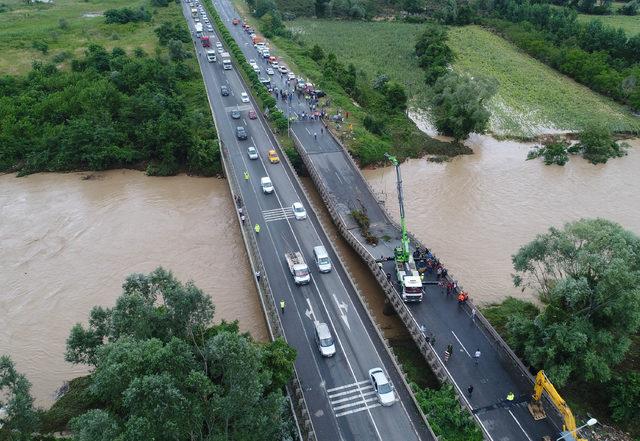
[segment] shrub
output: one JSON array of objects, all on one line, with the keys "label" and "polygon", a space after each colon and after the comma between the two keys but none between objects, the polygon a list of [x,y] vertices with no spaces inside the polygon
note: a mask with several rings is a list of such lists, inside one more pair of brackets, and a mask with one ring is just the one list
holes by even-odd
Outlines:
[{"label": "shrub", "polygon": [[577,147],[581,149],[584,158],[594,164],[607,162],[609,158],[620,157],[626,155],[626,145],[617,143],[613,138],[611,132],[604,127],[600,126],[592,126],[583,131],[579,136],[580,141]]},{"label": "shrub", "polygon": [[110,24],[124,24],[130,22],[151,21],[151,14],[142,6],[137,10],[128,8],[114,9],[107,10],[104,14],[105,18],[105,23]]},{"label": "shrub", "polygon": [[611,398],[610,407],[612,411],[612,416],[614,420],[620,423],[627,423],[637,416],[638,404],[640,401],[640,372],[636,371],[632,371],[616,377],[611,386]]},{"label": "shrub", "polygon": [[47,54],[48,52],[48,44],[45,42],[41,40],[37,40],[32,42],[32,47],[37,50],[43,53],[43,54]]}]

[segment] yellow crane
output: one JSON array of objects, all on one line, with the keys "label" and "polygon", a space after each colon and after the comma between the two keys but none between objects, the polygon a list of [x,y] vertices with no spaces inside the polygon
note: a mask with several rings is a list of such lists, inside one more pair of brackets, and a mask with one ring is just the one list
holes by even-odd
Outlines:
[{"label": "yellow crane", "polygon": [[[546,418],[546,413],[541,403],[541,399],[543,391],[547,392],[552,402],[564,418],[563,431],[560,439],[568,441],[589,441],[585,439],[578,437],[575,419],[569,407],[559,394],[551,382],[546,376],[543,370],[540,370],[535,379],[534,393],[531,401],[528,405],[529,410],[535,420],[540,420]],[[590,419],[586,425],[590,426],[598,422],[594,419]]]}]

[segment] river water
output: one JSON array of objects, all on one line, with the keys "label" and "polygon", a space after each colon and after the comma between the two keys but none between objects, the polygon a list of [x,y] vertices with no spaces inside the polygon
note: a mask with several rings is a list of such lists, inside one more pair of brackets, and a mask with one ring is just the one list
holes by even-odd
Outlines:
[{"label": "river water", "polygon": [[[84,181],[85,173],[41,174],[20,178],[5,174],[0,179],[0,353],[9,353],[32,383],[38,405],[49,406],[54,391],[66,380],[85,373],[87,369],[64,362],[65,340],[73,323],[85,322],[92,305],[113,306],[125,276],[133,272],[148,272],[160,265],[170,269],[182,280],[193,279],[198,286],[211,295],[216,306],[216,319],[239,319],[241,329],[264,341],[268,336],[235,218],[231,214],[233,206],[225,180],[187,177],[151,178],[138,171],[117,170],[92,174],[95,178]],[[402,163],[408,227],[442,258],[455,276],[481,304],[499,301],[508,295],[532,298],[531,292],[521,293],[512,287],[510,254],[552,225],[558,226],[581,217],[606,217],[640,234],[640,180],[640,140],[633,141],[628,156],[596,167],[579,158],[572,158],[565,167],[544,166],[540,160],[524,161],[530,145],[475,136],[468,141],[475,153],[440,164],[415,159]],[[357,256],[339,237],[309,179],[303,180],[332,238],[355,277],[387,339],[406,337],[399,319],[382,315],[384,297]],[[386,204],[393,216],[398,216],[394,170],[388,167],[363,172],[374,188],[386,196]]]},{"label": "river water", "polygon": [[33,384],[33,392],[39,405],[50,405],[54,391],[65,381],[86,372],[86,368],[64,362],[65,340],[73,323],[85,322],[93,305],[112,306],[121,292],[121,284],[127,275],[134,272],[148,272],[161,265],[172,270],[181,281],[191,280],[212,297],[216,307],[216,321],[239,319],[241,328],[261,340],[267,339],[266,328],[252,279],[244,247],[233,212],[233,206],[226,181],[220,179],[186,177],[151,178],[138,171],[118,170],[94,174],[95,179],[83,180],[84,173],[56,174],[40,174],[19,178],[9,175],[0,176],[0,341],[0,354],[8,353]]},{"label": "river water", "polygon": [[[458,157],[447,163],[433,163],[424,159],[407,161],[401,165],[408,228],[442,259],[450,271],[469,292],[473,299],[485,304],[499,301],[510,295],[531,299],[534,294],[514,289],[510,275],[512,271],[511,256],[523,245],[552,226],[558,226],[585,217],[603,217],[614,221],[640,235],[640,140],[631,141],[628,156],[611,160],[605,165],[593,165],[578,157],[572,157],[566,166],[545,166],[541,160],[524,161],[532,145],[513,141],[497,141],[490,137],[473,135],[467,143],[475,154]],[[374,190],[381,193],[390,212],[398,219],[399,213],[395,184],[395,170],[391,167],[363,171]]]}]

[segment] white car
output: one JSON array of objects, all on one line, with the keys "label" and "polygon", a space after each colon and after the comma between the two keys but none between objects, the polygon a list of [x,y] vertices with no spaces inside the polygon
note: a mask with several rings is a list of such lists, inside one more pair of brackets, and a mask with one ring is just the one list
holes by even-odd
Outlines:
[{"label": "white car", "polygon": [[273,69],[271,68],[267,68],[266,71],[267,74],[270,75],[274,75],[275,73]]},{"label": "white car", "polygon": [[288,71],[287,67],[286,67],[282,65],[278,66],[278,71],[283,74],[289,73],[288,72]]},{"label": "white car", "polygon": [[294,80],[296,77],[294,73],[293,72],[289,72],[287,78],[288,76],[288,80]]},{"label": "white car", "polygon": [[369,371],[369,379],[371,384],[376,392],[380,404],[384,406],[392,406],[396,400],[394,389],[392,385],[387,378],[384,372],[381,368],[374,368]]},{"label": "white car", "polygon": [[204,18],[204,22],[208,24],[210,23],[209,19],[208,18]]},{"label": "white car", "polygon": [[242,92],[241,95],[241,101],[244,103],[249,103],[250,101],[248,94],[246,92]]},{"label": "white car", "polygon": [[207,31],[209,32],[213,32],[213,30],[214,30],[212,25],[208,24],[210,25],[207,25]]},{"label": "white car", "polygon": [[307,214],[305,209],[301,203],[299,202],[294,202],[292,206],[292,210],[296,220],[303,220],[307,218]]},{"label": "white car", "polygon": [[257,64],[255,60],[254,59],[250,59],[249,62],[249,64],[253,67],[257,66]]},{"label": "white car", "polygon": [[258,159],[258,153],[256,148],[252,146],[247,149],[247,152],[249,159],[254,160]]},{"label": "white car", "polygon": [[269,177],[262,177],[260,181],[262,190],[264,194],[269,194],[273,193],[274,189],[272,182]]}]

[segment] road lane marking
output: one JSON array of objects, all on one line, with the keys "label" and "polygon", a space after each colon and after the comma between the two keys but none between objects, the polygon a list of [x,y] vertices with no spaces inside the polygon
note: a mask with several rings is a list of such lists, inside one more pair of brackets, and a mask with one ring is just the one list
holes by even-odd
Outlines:
[{"label": "road lane marking", "polygon": [[533,441],[532,440],[519,422],[514,415],[510,409],[509,411],[508,411],[511,416],[525,435],[528,440],[531,441]]},{"label": "road lane marking", "polygon": [[[338,394],[334,394],[332,393],[341,390],[352,388],[356,388],[363,384],[368,383],[370,382],[368,380],[364,380],[362,381],[345,385],[328,389],[327,390],[328,396],[331,398],[339,395]],[[340,393],[341,396],[344,393]]]},{"label": "road lane marking", "polygon": [[348,320],[347,315],[347,304],[344,302],[339,302],[337,297],[335,293],[332,294],[332,295],[337,307],[338,307],[341,319],[342,319],[349,330],[351,330]]},{"label": "road lane marking", "polygon": [[[457,336],[453,330],[451,331],[453,335],[463,349],[467,355],[471,358],[471,356],[469,352],[467,351],[465,347]],[[452,353],[451,355],[453,355]]]},{"label": "road lane marking", "polygon": [[364,410],[368,410],[382,406],[378,403],[372,405],[368,405],[364,408],[361,408],[342,412],[336,413],[336,417],[340,417],[359,412]]},{"label": "road lane marking", "polygon": [[327,389],[329,400],[333,411],[336,417],[344,416],[364,411],[368,411],[373,408],[380,406],[377,396],[371,396],[376,394],[375,390],[368,380],[364,380],[358,382]]},{"label": "road lane marking", "polygon": [[268,210],[263,210],[262,212],[265,222],[271,222],[281,220],[291,219],[295,217],[291,207],[287,207],[285,208],[279,208]]}]

